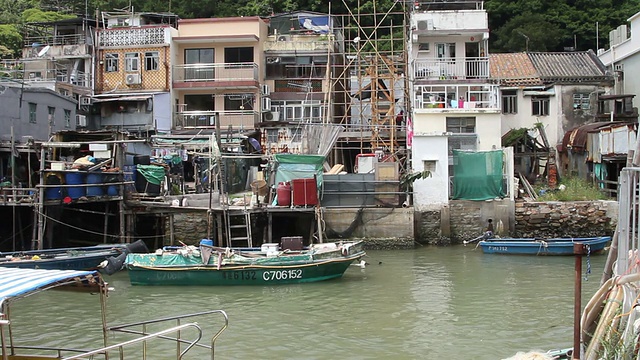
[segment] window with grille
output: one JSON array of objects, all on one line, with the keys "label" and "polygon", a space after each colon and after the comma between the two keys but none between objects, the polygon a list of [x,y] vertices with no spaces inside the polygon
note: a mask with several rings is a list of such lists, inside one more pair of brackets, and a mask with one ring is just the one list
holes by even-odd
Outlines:
[{"label": "window with grille", "polygon": [[149,52],[145,52],[145,70],[148,71],[154,71],[159,69],[159,52],[157,51],[153,51]]},{"label": "window with grille", "polygon": [[71,126],[71,110],[69,110],[65,109],[64,112],[65,126],[66,128],[70,128]]},{"label": "window with grille", "polygon": [[115,53],[107,53],[105,57],[105,72],[118,72],[118,66],[119,54]]},{"label": "window with grille", "polygon": [[503,114],[517,114],[517,90],[506,90],[502,92],[502,110]]},{"label": "window with grille", "polygon": [[37,104],[35,103],[29,103],[29,122],[32,123],[36,123]]},{"label": "window with grille", "polygon": [[55,115],[55,107],[48,107],[48,122],[50,125],[54,125]]},{"label": "window with grille", "polygon": [[531,98],[532,104],[532,115],[535,116],[548,116],[549,114],[549,97],[547,96],[535,96]]},{"label": "window with grille", "polygon": [[139,54],[137,53],[126,53],[125,56],[125,71],[130,72],[135,72],[139,71]]},{"label": "window with grille", "polygon": [[579,109],[586,110],[590,109],[590,98],[588,93],[575,93],[573,96],[573,108],[575,109]]},{"label": "window with grille", "polygon": [[476,133],[475,129],[476,121],[475,117],[447,117],[446,120],[447,132],[456,133]]}]

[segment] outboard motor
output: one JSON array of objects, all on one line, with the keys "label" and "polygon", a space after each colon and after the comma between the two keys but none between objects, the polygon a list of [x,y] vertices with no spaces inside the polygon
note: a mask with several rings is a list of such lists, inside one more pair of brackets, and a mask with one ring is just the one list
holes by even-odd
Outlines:
[{"label": "outboard motor", "polygon": [[101,272],[107,275],[111,275],[121,270],[122,269],[127,256],[130,253],[148,253],[149,251],[146,245],[143,240],[139,239],[133,243],[125,245],[125,248],[121,254],[115,257],[111,256],[101,263],[99,267]]}]

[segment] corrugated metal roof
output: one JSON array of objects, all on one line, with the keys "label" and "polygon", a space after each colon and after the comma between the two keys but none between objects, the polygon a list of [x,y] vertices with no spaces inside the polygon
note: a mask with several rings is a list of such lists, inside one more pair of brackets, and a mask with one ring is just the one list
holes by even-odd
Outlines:
[{"label": "corrugated metal roof", "polygon": [[537,52],[527,53],[536,70],[538,75],[544,82],[569,81],[575,82],[586,81],[604,81],[612,78],[605,74],[605,67],[592,50],[577,52]]},{"label": "corrugated metal roof", "polygon": [[98,276],[98,271],[56,270],[31,269],[17,268],[10,268],[0,267],[0,303],[9,298],[15,297],[37,291],[57,283],[65,283],[71,281],[75,281],[80,282],[81,280],[91,276]]},{"label": "corrugated metal roof", "polygon": [[544,84],[539,77],[533,64],[526,53],[504,53],[502,54],[490,54],[490,76],[494,79],[499,80],[501,85],[506,86],[539,86]]}]

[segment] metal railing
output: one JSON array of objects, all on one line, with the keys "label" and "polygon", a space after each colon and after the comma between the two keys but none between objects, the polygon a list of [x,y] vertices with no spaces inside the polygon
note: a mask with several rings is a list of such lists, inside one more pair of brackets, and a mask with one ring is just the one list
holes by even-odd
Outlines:
[{"label": "metal railing", "polygon": [[258,81],[258,65],[255,63],[219,63],[215,64],[195,64],[173,65],[173,82],[196,82],[201,81],[212,82],[245,81]]},{"label": "metal railing", "polygon": [[66,45],[79,45],[86,44],[86,36],[82,34],[74,34],[70,35],[52,35],[38,36],[26,37],[24,41],[24,47],[33,47],[34,45],[43,46],[47,45],[51,46]]},{"label": "metal railing", "polygon": [[240,129],[245,130],[254,128],[256,123],[260,121],[260,114],[252,110],[239,110],[235,111],[188,111],[176,112],[174,115],[174,126],[177,128],[215,128],[218,120],[221,129],[226,130],[231,126],[234,129]]},{"label": "metal railing", "polygon": [[465,79],[489,79],[489,57],[483,57],[471,58],[467,57],[465,58],[435,59],[415,59],[413,65],[414,78],[417,80],[421,79],[432,80]]},{"label": "metal railing", "polygon": [[0,73],[5,76],[11,79],[16,79],[35,82],[50,81],[54,81],[71,84],[86,87],[91,87],[90,74],[78,71],[74,74],[64,69],[29,68],[23,69],[21,65],[14,67],[4,67],[0,64]]},{"label": "metal railing", "polygon": [[[215,355],[215,343],[217,339],[228,326],[228,317],[225,311],[219,310],[211,310],[202,312],[133,323],[123,325],[108,327],[108,331],[125,333],[127,334],[142,335],[142,337],[134,339],[69,357],[64,358],[65,360],[80,359],[90,357],[97,354],[107,354],[111,350],[117,350],[119,354],[119,359],[124,359],[124,348],[137,344],[142,344],[142,360],[146,360],[149,356],[148,351],[148,341],[156,339],[172,341],[176,343],[176,359],[182,359],[187,352],[196,347],[204,348],[210,351],[211,359],[213,360]],[[213,335],[209,344],[203,344],[199,343],[203,336],[203,331],[201,325],[196,322],[192,322],[185,324],[180,324],[181,320],[196,317],[200,317],[212,314],[218,314],[223,316],[224,320],[224,325],[219,328]],[[177,325],[161,331],[150,333],[147,331],[147,327],[152,324],[159,324],[168,322],[170,321],[176,321]],[[188,340],[182,338],[182,331],[190,328],[195,329],[196,334],[195,338]],[[175,332],[175,337],[167,336]],[[133,329],[141,326],[141,330]],[[181,347],[186,344],[184,349]]]},{"label": "metal railing", "polygon": [[479,108],[494,110],[500,110],[499,86],[495,85],[458,85],[449,84],[445,85],[416,85],[414,89],[415,90],[414,109],[432,109],[437,112],[440,109],[450,109],[454,108],[463,111],[475,111]]}]

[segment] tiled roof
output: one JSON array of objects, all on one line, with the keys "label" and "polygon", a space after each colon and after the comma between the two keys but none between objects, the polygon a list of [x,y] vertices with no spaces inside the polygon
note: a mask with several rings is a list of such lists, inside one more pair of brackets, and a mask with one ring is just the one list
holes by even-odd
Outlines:
[{"label": "tiled roof", "polygon": [[502,86],[530,86],[543,85],[543,82],[537,74],[536,69],[526,53],[504,53],[500,54],[490,54],[490,77],[499,81]]},{"label": "tiled roof", "polygon": [[599,81],[610,79],[605,73],[605,67],[592,50],[587,51],[571,52],[537,52],[527,53],[541,79],[546,83],[550,82],[567,81],[575,82],[586,81]]}]

